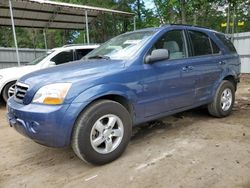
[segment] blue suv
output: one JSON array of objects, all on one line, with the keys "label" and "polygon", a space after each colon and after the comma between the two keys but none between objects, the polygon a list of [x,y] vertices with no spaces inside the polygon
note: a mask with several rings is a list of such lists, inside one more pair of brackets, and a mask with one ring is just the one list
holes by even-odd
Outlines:
[{"label": "blue suv", "polygon": [[232,43],[224,34],[205,28],[183,25],[167,25],[157,28],[149,28],[126,33],[112,39],[90,53],[79,61],[31,73],[19,79],[16,85],[14,96],[9,99],[7,104],[9,124],[20,133],[43,145],[54,147],[63,147],[71,145],[77,156],[83,160],[95,164],[103,164],[113,161],[123,153],[129,142],[132,130],[132,126],[196,107],[206,105],[210,114],[219,118],[227,116],[231,113],[234,102],[237,85],[240,73],[240,59]]}]

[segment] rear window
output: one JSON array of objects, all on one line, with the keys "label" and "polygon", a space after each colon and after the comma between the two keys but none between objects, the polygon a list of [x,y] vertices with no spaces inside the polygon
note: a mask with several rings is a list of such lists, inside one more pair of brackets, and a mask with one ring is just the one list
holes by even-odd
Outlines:
[{"label": "rear window", "polygon": [[233,44],[229,38],[230,37],[227,37],[223,34],[216,33],[215,35],[219,38],[228,49],[230,52],[231,53],[237,53],[237,52]]},{"label": "rear window", "polygon": [[220,53],[220,48],[214,43],[212,39],[210,39],[213,50],[213,54],[217,54]]}]

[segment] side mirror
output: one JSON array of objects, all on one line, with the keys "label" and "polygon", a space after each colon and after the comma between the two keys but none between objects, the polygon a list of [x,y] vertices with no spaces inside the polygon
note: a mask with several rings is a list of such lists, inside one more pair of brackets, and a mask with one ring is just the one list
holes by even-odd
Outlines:
[{"label": "side mirror", "polygon": [[56,65],[56,63],[52,61],[49,62],[49,67],[52,67]]},{"label": "side mirror", "polygon": [[146,56],[145,61],[146,64],[149,64],[154,62],[157,61],[169,59],[169,51],[166,49],[156,49],[152,51],[151,55]]}]

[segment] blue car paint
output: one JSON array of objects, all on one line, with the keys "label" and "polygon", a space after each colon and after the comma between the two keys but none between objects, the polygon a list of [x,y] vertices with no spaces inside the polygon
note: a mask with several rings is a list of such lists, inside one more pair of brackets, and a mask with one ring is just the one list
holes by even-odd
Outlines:
[{"label": "blue car paint", "polygon": [[[150,28],[145,30],[154,30],[155,34],[146,43],[135,55],[128,60],[91,60],[79,61],[55,67],[34,72],[22,77],[19,82],[27,84],[30,86],[22,104],[17,103],[13,97],[8,100],[8,113],[11,124],[20,133],[44,145],[55,147],[60,147],[69,146],[73,127],[80,113],[90,104],[95,100],[108,95],[118,95],[129,101],[132,108],[131,114],[135,125],[151,120],[209,103],[213,100],[216,90],[223,79],[228,76],[233,76],[236,80],[239,75],[240,60],[237,54],[233,55],[228,53],[228,50],[218,38],[209,30],[196,27],[182,26],[168,26],[159,28]],[[220,48],[223,54],[212,55],[197,57],[190,57],[179,60],[167,60],[151,64],[144,64],[144,58],[151,46],[165,33],[174,29],[187,29],[201,31],[209,36]],[[63,105],[53,105],[35,104],[31,102],[38,89],[45,85],[59,82],[69,82],[73,84],[66,97]],[[187,71],[182,69],[188,66],[193,66],[193,71]],[[220,65],[221,60],[225,62],[225,65]]]}]

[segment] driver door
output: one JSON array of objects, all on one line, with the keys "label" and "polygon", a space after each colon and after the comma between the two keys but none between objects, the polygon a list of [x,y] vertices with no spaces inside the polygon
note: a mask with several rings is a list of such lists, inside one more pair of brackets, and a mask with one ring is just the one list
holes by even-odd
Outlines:
[{"label": "driver door", "polygon": [[164,35],[155,43],[150,51],[157,49],[167,49],[169,52],[169,59],[153,62],[149,64],[144,64],[144,70],[148,78],[144,78],[143,84],[145,93],[148,100],[145,106],[145,113],[146,117],[159,114],[164,113],[186,107],[190,106],[193,104],[195,96],[195,91],[196,75],[191,64],[188,62],[187,55],[187,44],[184,30],[171,30]]}]

